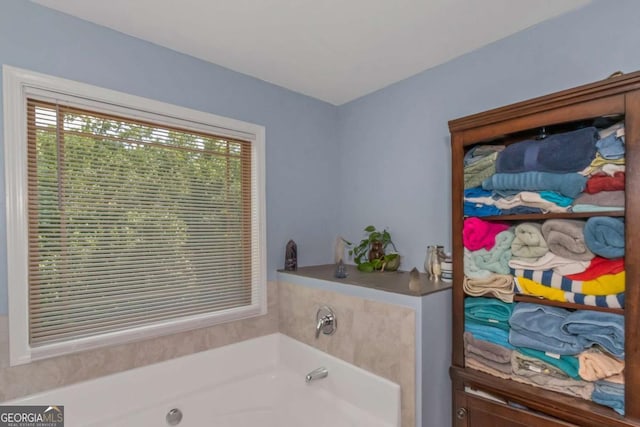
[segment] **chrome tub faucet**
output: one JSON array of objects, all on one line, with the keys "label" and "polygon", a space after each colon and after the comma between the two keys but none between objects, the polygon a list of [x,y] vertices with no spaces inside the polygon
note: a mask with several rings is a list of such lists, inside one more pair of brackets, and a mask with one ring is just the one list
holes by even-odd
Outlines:
[{"label": "chrome tub faucet", "polygon": [[305,380],[308,383],[315,380],[324,378],[328,376],[328,372],[327,368],[323,367],[320,367],[310,372],[306,375]]}]

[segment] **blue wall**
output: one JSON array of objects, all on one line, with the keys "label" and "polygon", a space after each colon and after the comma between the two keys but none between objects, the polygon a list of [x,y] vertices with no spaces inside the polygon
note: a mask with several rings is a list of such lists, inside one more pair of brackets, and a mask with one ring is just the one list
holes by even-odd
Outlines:
[{"label": "blue wall", "polygon": [[339,218],[339,229],[346,237],[360,238],[363,227],[371,223],[389,229],[404,260],[401,269],[408,270],[415,266],[422,268],[427,245],[441,243],[450,249],[450,153],[447,120],[604,78],[616,70],[628,72],[640,69],[640,28],[636,22],[640,13],[640,2],[632,0],[614,1],[596,1],[578,10],[545,22],[347,104],[339,107],[339,156],[342,173]]},{"label": "blue wall", "polygon": [[[292,237],[298,244],[300,266],[331,262],[334,236],[339,233],[356,242],[367,224],[389,228],[403,257],[403,270],[422,265],[427,244],[442,243],[450,248],[450,155],[447,123],[450,119],[603,78],[615,70],[632,71],[640,68],[640,33],[636,20],[640,13],[640,3],[633,0],[596,1],[579,10],[548,21],[347,104],[336,107],[232,71],[21,0],[0,0],[0,63],[25,68],[264,125],[267,130],[267,209],[268,263],[270,280],[282,265],[285,242]],[[5,227],[0,226],[0,272],[6,271]],[[6,313],[6,276],[0,274],[0,313]],[[4,224],[4,175],[0,161],[0,224]]]},{"label": "blue wall", "polygon": [[[283,267],[286,242],[292,237],[298,243],[299,263],[305,265],[331,262],[333,258],[333,244],[337,219],[337,202],[334,192],[339,182],[334,161],[337,150],[337,110],[335,106],[176,52],[57,12],[23,0],[0,0],[0,63],[87,83],[266,126],[267,212],[268,265],[270,279],[275,279],[275,269]],[[0,313],[7,313],[5,206],[3,155],[0,149]]]}]

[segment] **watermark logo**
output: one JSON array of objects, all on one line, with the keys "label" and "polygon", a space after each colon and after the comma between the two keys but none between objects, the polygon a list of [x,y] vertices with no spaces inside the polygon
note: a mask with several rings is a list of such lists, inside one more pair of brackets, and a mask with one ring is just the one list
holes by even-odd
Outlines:
[{"label": "watermark logo", "polygon": [[43,405],[19,405],[17,406],[0,406],[0,427],[64,427],[64,406],[60,405],[53,405],[49,406]]}]

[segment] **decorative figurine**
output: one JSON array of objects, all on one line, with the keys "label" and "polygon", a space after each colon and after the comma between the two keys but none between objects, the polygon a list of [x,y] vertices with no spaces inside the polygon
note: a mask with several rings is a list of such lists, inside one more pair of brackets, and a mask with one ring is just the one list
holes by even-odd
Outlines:
[{"label": "decorative figurine", "polygon": [[409,275],[409,288],[410,290],[415,292],[419,292],[420,290],[421,285],[420,276],[418,269],[414,267],[410,272]]},{"label": "decorative figurine", "polygon": [[293,240],[289,240],[286,246],[285,258],[285,262],[284,271],[297,271],[297,245]]},{"label": "decorative figurine", "polygon": [[346,245],[350,245],[352,243],[347,242],[342,236],[337,236],[336,238],[334,250],[335,251],[334,256],[334,262],[335,264],[339,264],[339,262],[343,261],[344,257],[344,253]]},{"label": "decorative figurine", "polygon": [[385,254],[384,252],[383,243],[380,241],[376,240],[371,242],[371,248],[368,254],[368,258],[371,263],[374,260],[383,258]]}]

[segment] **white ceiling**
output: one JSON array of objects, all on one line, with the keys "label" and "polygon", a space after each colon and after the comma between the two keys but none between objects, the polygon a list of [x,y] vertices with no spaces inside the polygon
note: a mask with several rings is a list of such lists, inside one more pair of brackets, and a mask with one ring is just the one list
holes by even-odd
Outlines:
[{"label": "white ceiling", "polygon": [[588,4],[589,0],[219,0],[33,0],[37,3],[122,32],[337,105],[345,103],[555,16]]}]

